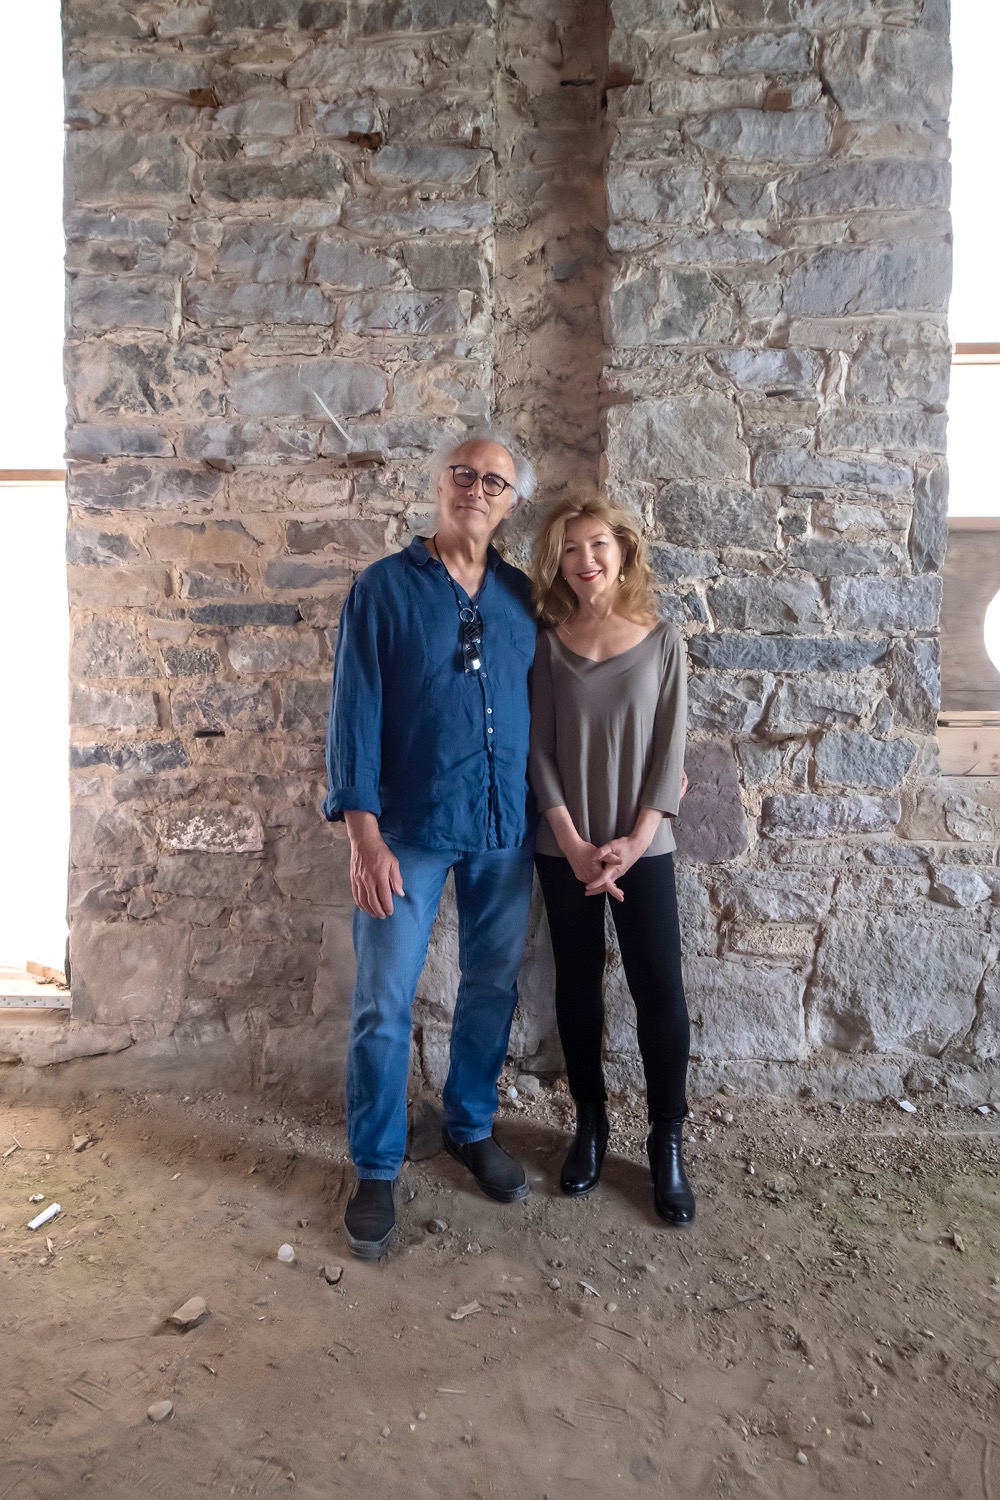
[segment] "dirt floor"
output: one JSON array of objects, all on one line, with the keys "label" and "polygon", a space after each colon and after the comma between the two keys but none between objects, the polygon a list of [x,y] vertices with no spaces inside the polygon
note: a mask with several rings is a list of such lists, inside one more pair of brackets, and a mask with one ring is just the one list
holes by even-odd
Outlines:
[{"label": "dirt floor", "polygon": [[[5,1390],[0,1412],[0,1500],[190,1496],[524,1497],[781,1497],[825,1495],[995,1500],[1000,1496],[1000,1117],[926,1104],[908,1116],[892,1101],[875,1106],[712,1099],[693,1113],[689,1155],[699,1214],[691,1231],[670,1231],[653,1216],[640,1117],[619,1106],[602,1188],[585,1202],[561,1198],[556,1183],[570,1115],[566,1093],[505,1101],[498,1133],[529,1165],[533,1191],[525,1203],[501,1208],[478,1194],[447,1155],[432,1152],[433,1119],[425,1107],[400,1187],[397,1249],[377,1266],[351,1259],[338,1228],[350,1179],[342,1130],[325,1111],[226,1096],[94,1094],[62,1108],[0,1102],[0,1228]],[[166,1321],[178,1305],[200,1295],[210,1311],[183,1334]],[[25,1222],[54,1199],[63,1213],[33,1234]],[[159,1424],[146,1413],[155,1402],[173,1403]],[[294,1265],[276,1259],[283,1242],[294,1245]]]}]

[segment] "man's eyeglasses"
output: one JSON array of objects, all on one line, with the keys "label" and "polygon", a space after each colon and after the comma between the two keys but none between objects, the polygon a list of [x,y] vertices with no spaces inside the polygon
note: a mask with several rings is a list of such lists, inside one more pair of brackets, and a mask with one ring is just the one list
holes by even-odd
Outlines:
[{"label": "man's eyeglasses", "polygon": [[502,495],[506,488],[515,488],[501,476],[491,472],[481,475],[474,469],[466,465],[450,465],[446,468],[452,473],[455,484],[464,489],[471,489],[481,477],[483,493],[492,498],[496,498]]},{"label": "man's eyeglasses", "polygon": [[476,606],[464,606],[459,611],[460,627],[460,638],[464,669],[468,673],[476,673],[483,669],[481,650],[484,626],[482,618]]}]

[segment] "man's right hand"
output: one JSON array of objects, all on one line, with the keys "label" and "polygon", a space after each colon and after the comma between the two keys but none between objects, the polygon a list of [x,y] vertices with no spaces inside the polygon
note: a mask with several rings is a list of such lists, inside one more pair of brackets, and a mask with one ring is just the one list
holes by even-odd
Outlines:
[{"label": "man's right hand", "polygon": [[344,814],[351,845],[351,885],[353,899],[359,908],[375,918],[383,919],[393,914],[393,894],[403,898],[404,892],[400,868],[397,858],[381,836],[376,817],[372,813],[348,811]]}]

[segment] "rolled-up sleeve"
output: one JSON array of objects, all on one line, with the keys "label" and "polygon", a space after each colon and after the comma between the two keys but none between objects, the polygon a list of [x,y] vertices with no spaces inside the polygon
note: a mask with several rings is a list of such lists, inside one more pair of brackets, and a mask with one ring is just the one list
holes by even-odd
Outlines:
[{"label": "rolled-up sleeve", "polygon": [[529,767],[529,779],[540,813],[565,804],[565,795],[556,760],[556,719],[548,632],[540,630],[531,678],[531,713]]},{"label": "rolled-up sleeve", "polygon": [[381,815],[380,783],[383,710],[383,687],[378,638],[378,613],[363,580],[355,582],[341,613],[335,656],[333,686],[327,740],[328,791],[321,810],[329,821],[341,821],[345,811],[358,810]]},{"label": "rolled-up sleeve", "polygon": [[673,635],[665,651],[661,681],[655,714],[651,760],[641,788],[639,805],[656,809],[671,817],[676,816],[679,810],[683,774],[687,709],[687,689],[685,651],[683,640],[678,633]]}]

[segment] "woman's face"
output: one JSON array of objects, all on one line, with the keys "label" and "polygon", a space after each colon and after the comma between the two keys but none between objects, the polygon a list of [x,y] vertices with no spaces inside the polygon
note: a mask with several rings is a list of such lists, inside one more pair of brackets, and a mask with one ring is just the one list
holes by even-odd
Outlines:
[{"label": "woman's face", "polygon": [[566,581],[580,603],[589,604],[611,600],[618,592],[624,552],[619,540],[605,523],[595,518],[584,516],[571,521],[566,528],[562,557],[561,570]]}]

